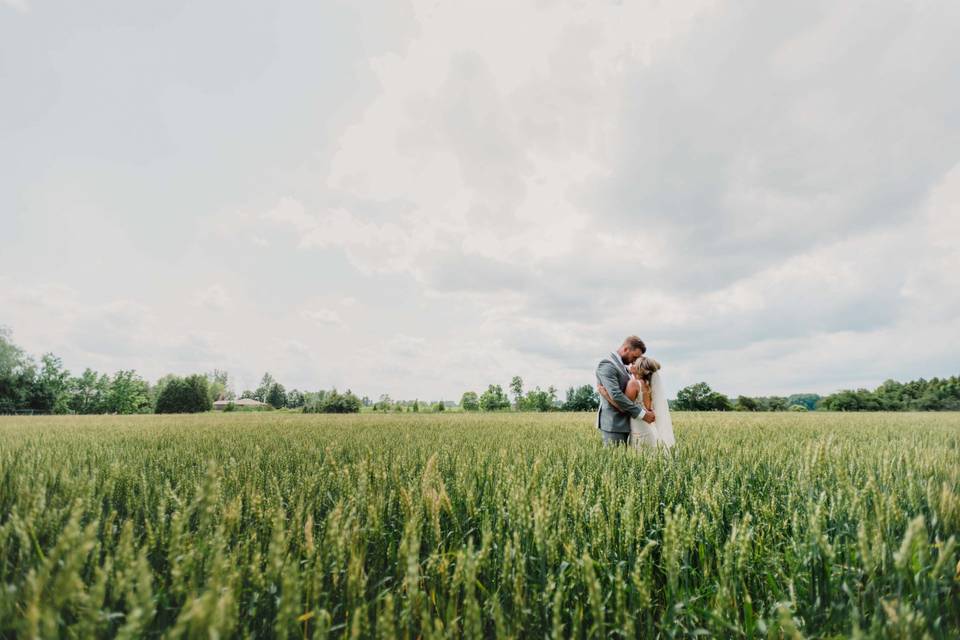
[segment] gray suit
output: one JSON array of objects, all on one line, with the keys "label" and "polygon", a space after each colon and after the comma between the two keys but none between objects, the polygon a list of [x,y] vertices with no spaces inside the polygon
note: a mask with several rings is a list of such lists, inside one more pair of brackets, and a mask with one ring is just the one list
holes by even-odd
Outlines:
[{"label": "gray suit", "polygon": [[[616,353],[612,354],[598,363],[596,370],[597,383],[604,386],[616,404],[623,409],[626,413],[617,410],[601,395],[597,418],[597,428],[604,432],[614,434],[630,434],[630,417],[642,418],[645,412],[642,406],[632,401],[623,393],[630,379],[629,373]],[[613,440],[623,440],[623,438],[613,438]],[[605,442],[609,439],[605,436]]]}]

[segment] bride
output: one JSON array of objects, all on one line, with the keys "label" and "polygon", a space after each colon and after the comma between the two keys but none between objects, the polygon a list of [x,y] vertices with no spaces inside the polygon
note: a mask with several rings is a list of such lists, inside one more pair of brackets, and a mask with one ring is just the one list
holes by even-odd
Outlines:
[{"label": "bride", "polygon": [[[630,400],[639,403],[648,411],[653,410],[657,418],[651,425],[637,418],[631,418],[631,426],[630,443],[636,448],[663,446],[668,449],[674,445],[675,441],[669,407],[659,372],[661,365],[657,360],[643,356],[630,367],[631,378],[624,392]],[[605,388],[601,385],[598,390],[614,407],[619,408],[611,398]]]}]

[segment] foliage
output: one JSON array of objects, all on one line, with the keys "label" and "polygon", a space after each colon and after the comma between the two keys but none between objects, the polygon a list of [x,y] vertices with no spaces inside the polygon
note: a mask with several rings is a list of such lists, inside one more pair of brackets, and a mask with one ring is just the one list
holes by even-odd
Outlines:
[{"label": "foliage", "polygon": [[593,385],[583,385],[579,387],[570,387],[566,394],[566,399],[562,406],[562,410],[567,411],[596,411],[599,406],[599,396]]},{"label": "foliage", "polygon": [[192,375],[185,378],[174,376],[167,377],[157,397],[154,409],[155,413],[194,413],[212,410],[212,402],[210,398],[208,377],[201,375]]},{"label": "foliage", "polygon": [[274,381],[267,391],[264,401],[275,409],[283,408],[287,406],[287,397],[285,389],[283,385]]},{"label": "foliage", "polygon": [[276,381],[270,373],[266,372],[263,376],[260,384],[256,390],[252,392],[250,396],[245,396],[262,402],[267,402],[267,396]]},{"label": "foliage", "polygon": [[304,405],[303,409],[304,413],[328,413],[337,414],[360,413],[361,403],[360,399],[349,390],[342,394],[334,389],[317,395],[316,399]]},{"label": "foliage", "polygon": [[111,380],[109,389],[105,404],[105,411],[109,413],[127,414],[151,412],[151,405],[148,393],[149,389],[147,383],[132,370],[121,370],[116,373]]},{"label": "foliage", "polygon": [[209,394],[211,402],[217,401],[222,398],[225,400],[234,400],[236,395],[231,388],[229,375],[227,371],[219,369],[215,369],[207,374]]},{"label": "foliage", "polygon": [[904,383],[888,380],[872,392],[866,389],[844,390],[821,399],[820,407],[828,410],[839,411],[960,411],[960,377],[953,376],[948,378],[921,379]]},{"label": "foliage", "polygon": [[3,520],[0,530],[4,595],[0,600],[0,634],[4,637],[223,637],[490,638],[498,637],[953,638],[960,627],[960,588],[956,576],[960,530],[960,478],[956,473],[960,418],[946,414],[676,414],[678,446],[667,456],[603,449],[587,417],[573,414],[336,416],[217,413],[183,417],[11,418],[0,420]]},{"label": "foliage", "polygon": [[524,382],[520,376],[514,376],[509,386],[510,390],[514,397],[514,407],[518,410],[522,410],[523,394],[523,390]]},{"label": "foliage", "polygon": [[489,385],[488,389],[482,393],[479,399],[479,406],[482,411],[502,411],[510,408],[511,404],[505,393],[500,385]]},{"label": "foliage", "polygon": [[301,408],[305,402],[303,393],[296,389],[293,389],[286,394],[287,397],[286,408]]},{"label": "foliage", "polygon": [[724,411],[731,410],[732,406],[726,396],[714,391],[704,381],[681,389],[678,393],[673,407],[678,410],[697,411]]},{"label": "foliage", "polygon": [[556,391],[551,385],[546,392],[537,387],[520,400],[520,409],[528,411],[545,412],[554,410],[556,402]]},{"label": "foliage", "polygon": [[461,408],[465,411],[477,411],[480,409],[480,405],[478,395],[472,391],[463,392],[460,403]]}]

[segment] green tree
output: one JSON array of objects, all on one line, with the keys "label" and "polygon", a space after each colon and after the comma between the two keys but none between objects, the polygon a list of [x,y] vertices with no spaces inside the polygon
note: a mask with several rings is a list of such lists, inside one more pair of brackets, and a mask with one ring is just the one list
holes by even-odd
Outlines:
[{"label": "green tree", "polygon": [[332,413],[336,414],[359,413],[362,404],[360,399],[349,390],[342,394],[335,389],[324,393],[318,401],[304,405],[303,411],[306,413]]},{"label": "green tree", "polygon": [[678,410],[699,411],[724,411],[732,409],[729,399],[724,395],[714,391],[703,381],[679,390],[673,407]]},{"label": "green tree", "polygon": [[518,411],[522,408],[523,396],[523,379],[519,376],[514,376],[511,381],[510,385],[510,389],[514,397],[515,407]]},{"label": "green tree", "polygon": [[287,392],[287,408],[301,408],[304,404],[304,394],[296,389]]},{"label": "green tree", "polygon": [[753,398],[741,395],[737,399],[734,405],[734,409],[738,411],[757,411],[757,402]]},{"label": "green tree", "polygon": [[105,374],[99,374],[87,367],[80,376],[70,379],[70,390],[69,409],[78,414],[92,414],[101,413],[106,410],[106,403],[110,387],[110,378]]},{"label": "green tree", "polygon": [[541,412],[546,412],[553,409],[553,400],[550,393],[542,390],[538,386],[527,394],[522,403],[522,407],[527,410]]},{"label": "green tree", "polygon": [[460,403],[461,408],[465,411],[477,411],[480,409],[480,405],[478,395],[472,391],[463,392]]},{"label": "green tree", "polygon": [[487,390],[483,392],[479,399],[479,405],[481,410],[486,411],[500,411],[510,408],[510,402],[500,385],[489,385]]},{"label": "green tree", "polygon": [[234,400],[236,396],[230,386],[230,381],[228,372],[224,370],[215,369],[207,374],[209,395],[212,402],[220,399],[229,400]]},{"label": "green tree", "polygon": [[29,403],[30,393],[35,381],[36,371],[32,361],[19,347],[12,342],[10,329],[0,326],[0,413],[10,413],[20,409],[26,409]]},{"label": "green tree", "polygon": [[803,394],[794,394],[788,397],[786,401],[788,406],[788,408],[794,405],[799,405],[803,406],[808,410],[812,410],[816,409],[818,403],[821,399],[821,396],[817,394],[807,393]]},{"label": "green tree", "polygon": [[41,413],[63,414],[69,412],[69,392],[70,372],[63,368],[61,359],[48,352],[41,357],[41,367],[34,383],[30,395],[30,406],[35,411]]},{"label": "green tree", "polygon": [[109,413],[128,414],[148,412],[151,406],[149,396],[149,388],[146,382],[136,374],[135,370],[121,370],[116,373],[111,380],[105,408]]},{"label": "green tree", "polygon": [[592,411],[596,411],[599,406],[599,397],[594,386],[590,385],[583,385],[579,387],[570,387],[566,394],[566,399],[561,408],[565,411],[581,412]]},{"label": "green tree", "polygon": [[155,413],[194,413],[208,411],[213,407],[210,398],[208,376],[196,374],[183,378],[176,376],[168,376],[165,381],[156,401],[155,408]]},{"label": "green tree", "polygon": [[436,405],[434,409],[435,411],[440,412],[444,412],[446,409],[445,404],[443,400],[440,400]]},{"label": "green tree", "polygon": [[267,395],[270,391],[272,387],[276,382],[272,375],[267,371],[263,376],[260,384],[251,397],[262,402],[267,402]]},{"label": "green tree", "polygon": [[285,407],[287,403],[287,398],[284,386],[274,381],[270,386],[266,394],[265,402],[274,408],[277,409]]}]

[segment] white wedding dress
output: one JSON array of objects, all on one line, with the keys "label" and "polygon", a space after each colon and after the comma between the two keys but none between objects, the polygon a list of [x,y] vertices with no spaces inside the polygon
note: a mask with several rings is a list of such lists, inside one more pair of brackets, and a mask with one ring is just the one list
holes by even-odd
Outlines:
[{"label": "white wedding dress", "polygon": [[[651,378],[650,386],[652,408],[656,416],[654,423],[649,424],[640,419],[631,418],[631,429],[630,442],[634,447],[639,448],[649,447],[653,448],[662,447],[669,449],[675,444],[675,440],[668,402],[659,372],[654,372]],[[642,401],[642,395],[638,400]]]}]

